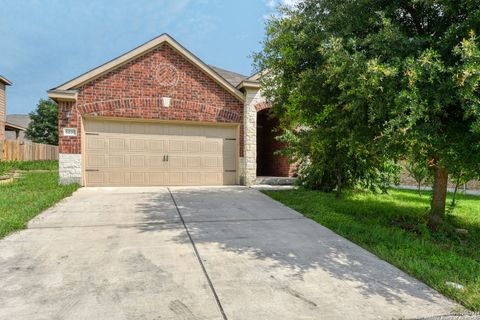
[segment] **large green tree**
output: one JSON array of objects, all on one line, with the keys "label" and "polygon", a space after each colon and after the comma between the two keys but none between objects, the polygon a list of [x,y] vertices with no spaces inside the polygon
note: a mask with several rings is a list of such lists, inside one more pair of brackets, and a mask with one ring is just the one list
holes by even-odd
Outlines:
[{"label": "large green tree", "polygon": [[[303,0],[294,8],[285,8],[268,22],[263,50],[255,56],[258,68],[270,71],[264,79],[266,95],[283,124],[291,127],[303,124],[323,133],[333,130],[338,136],[329,134],[321,152],[336,152],[339,146],[345,149],[344,155],[357,157],[366,167],[383,170],[386,157],[393,160],[412,157],[429,166],[433,173],[433,193],[429,225],[433,230],[439,227],[445,211],[449,167],[475,169],[480,163],[470,159],[480,159],[480,61],[479,40],[476,35],[480,27],[480,2],[476,0]],[[352,161],[345,161],[346,166]]]},{"label": "large green tree", "polygon": [[38,104],[36,110],[29,114],[31,121],[27,129],[26,133],[26,137],[34,142],[47,144],[54,145],[58,145],[58,105],[54,101],[50,100],[45,100],[41,99]]}]

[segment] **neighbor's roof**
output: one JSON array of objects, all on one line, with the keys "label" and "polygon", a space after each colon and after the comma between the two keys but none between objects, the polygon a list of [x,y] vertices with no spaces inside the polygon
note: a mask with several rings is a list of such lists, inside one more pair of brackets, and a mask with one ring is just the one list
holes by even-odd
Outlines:
[{"label": "neighbor's roof", "polygon": [[12,85],[12,82],[7,79],[4,77],[0,75],[0,82],[1,82],[7,85]]},{"label": "neighbor's roof", "polygon": [[[222,71],[213,69],[212,67],[206,64],[201,60],[177,42],[177,41],[167,34],[163,34],[120,56],[73,79],[59,86],[48,91],[49,97],[53,98],[76,99],[75,93],[73,90],[84,84],[89,82],[127,63],[164,44],[167,44],[183,56],[211,78],[243,102],[245,98],[242,92],[237,89],[230,81],[236,81],[236,76],[242,76],[237,74],[233,78],[233,73],[223,70],[223,75],[220,74]],[[226,71],[229,73],[227,77]]]},{"label": "neighbor's roof", "polygon": [[12,130],[13,128],[13,130],[26,131],[26,128],[21,127],[7,122],[5,124],[5,130],[8,131]]},{"label": "neighbor's roof", "polygon": [[7,123],[17,127],[19,127],[27,129],[29,124],[31,121],[31,119],[29,115],[23,114],[11,114],[6,116],[6,121]]}]

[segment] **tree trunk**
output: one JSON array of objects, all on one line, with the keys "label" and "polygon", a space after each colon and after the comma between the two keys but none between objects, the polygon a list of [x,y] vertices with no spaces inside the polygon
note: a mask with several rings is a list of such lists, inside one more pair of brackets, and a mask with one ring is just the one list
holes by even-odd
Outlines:
[{"label": "tree trunk", "polygon": [[437,230],[441,224],[445,213],[446,200],[448,181],[448,171],[446,167],[435,167],[434,177],[433,194],[431,205],[430,215],[428,225],[431,230]]},{"label": "tree trunk", "polygon": [[421,193],[421,182],[422,181],[418,182],[418,190],[419,196],[423,195]]},{"label": "tree trunk", "polygon": [[341,169],[337,166],[336,170],[335,168],[336,184],[336,199],[341,199],[341,194],[342,182]]},{"label": "tree trunk", "polygon": [[459,184],[455,184],[455,187],[452,199],[451,207],[452,205],[452,207],[455,206],[456,198],[456,196],[458,189]]}]

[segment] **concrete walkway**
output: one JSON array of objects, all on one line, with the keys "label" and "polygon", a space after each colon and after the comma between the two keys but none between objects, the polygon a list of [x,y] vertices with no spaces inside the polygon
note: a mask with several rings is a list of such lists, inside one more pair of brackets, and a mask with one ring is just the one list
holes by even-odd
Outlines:
[{"label": "concrete walkway", "polygon": [[255,190],[239,188],[107,188],[84,188],[30,222],[28,229],[14,234],[0,241],[0,319],[116,319],[189,319],[270,320],[289,319],[406,319],[438,316],[460,310],[459,306],[389,264],[323,227]]}]

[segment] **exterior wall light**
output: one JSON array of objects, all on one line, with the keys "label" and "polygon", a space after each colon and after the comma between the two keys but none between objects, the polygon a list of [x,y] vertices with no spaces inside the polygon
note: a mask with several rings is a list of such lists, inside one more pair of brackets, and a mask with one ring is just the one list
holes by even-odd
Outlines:
[{"label": "exterior wall light", "polygon": [[169,97],[162,97],[162,101],[163,107],[167,108],[169,107],[171,102],[171,98]]}]

